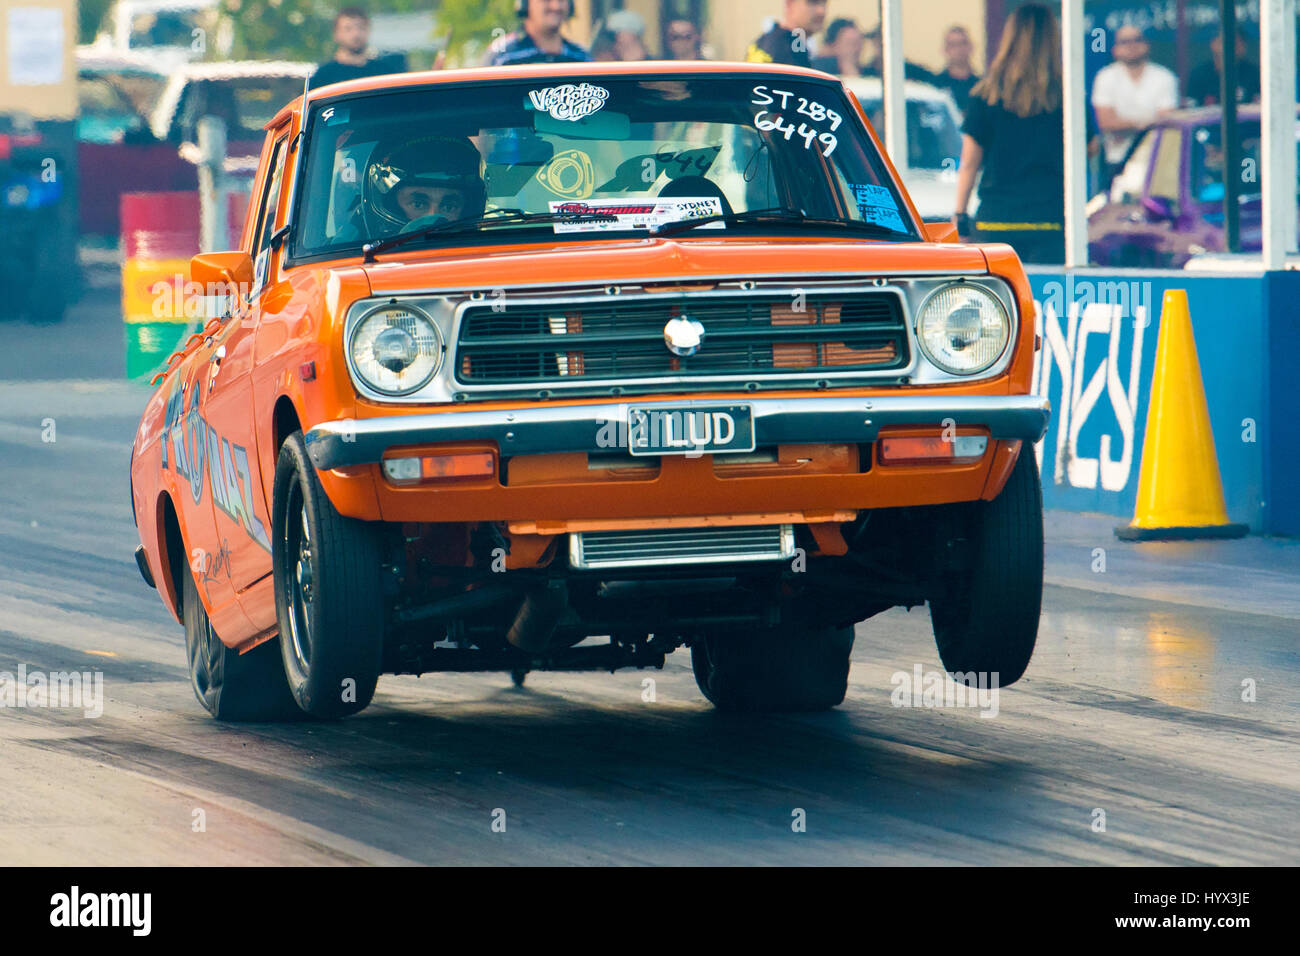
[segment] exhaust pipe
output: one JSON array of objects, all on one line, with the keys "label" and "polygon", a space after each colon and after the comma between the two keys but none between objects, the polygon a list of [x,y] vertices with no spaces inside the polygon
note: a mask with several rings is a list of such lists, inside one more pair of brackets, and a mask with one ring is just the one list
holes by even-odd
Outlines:
[{"label": "exhaust pipe", "polygon": [[517,596],[519,592],[518,588],[495,584],[457,594],[428,605],[400,610],[394,616],[398,623],[409,624],[427,621],[447,621],[491,609]]},{"label": "exhaust pipe", "polygon": [[553,580],[533,587],[527,592],[514,621],[507,634],[508,643],[526,652],[537,652],[545,649],[551,641],[557,626],[569,603],[566,583],[562,580]]}]

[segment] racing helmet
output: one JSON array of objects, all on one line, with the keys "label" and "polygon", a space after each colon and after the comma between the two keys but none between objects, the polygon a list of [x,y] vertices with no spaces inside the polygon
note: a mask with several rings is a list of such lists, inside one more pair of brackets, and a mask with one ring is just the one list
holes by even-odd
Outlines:
[{"label": "racing helmet", "polygon": [[397,204],[397,193],[403,187],[420,186],[458,189],[464,197],[463,219],[475,218],[483,215],[486,204],[486,190],[483,177],[484,163],[480,153],[468,139],[430,135],[419,137],[387,140],[377,144],[367,165],[363,185],[363,209],[372,234],[389,234],[408,224],[408,218]]}]

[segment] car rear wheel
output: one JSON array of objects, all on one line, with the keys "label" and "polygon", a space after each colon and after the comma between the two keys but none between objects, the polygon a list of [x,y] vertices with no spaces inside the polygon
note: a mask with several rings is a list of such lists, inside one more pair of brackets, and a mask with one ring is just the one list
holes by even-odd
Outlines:
[{"label": "car rear wheel", "polygon": [[947,592],[930,600],[931,619],[939,655],[946,670],[965,683],[974,684],[982,673],[991,681],[996,673],[996,686],[1008,686],[1024,674],[1034,650],[1040,617],[1044,566],[1042,499],[1039,472],[1031,447],[1025,445],[1001,494],[992,501],[972,504],[969,529],[971,568],[950,582]]},{"label": "car rear wheel", "polygon": [[342,717],[361,710],[371,702],[381,669],[385,622],[380,545],[375,529],[367,523],[340,515],[324,492],[299,431],[286,438],[277,461],[273,499],[273,573],[283,666],[292,694],[303,711],[320,718]]},{"label": "car rear wheel", "polygon": [[301,716],[287,685],[275,641],[267,641],[242,655],[225,646],[218,637],[204,608],[193,575],[187,569],[182,581],[182,605],[191,683],[198,701],[217,719],[227,721],[279,721]]},{"label": "car rear wheel", "polygon": [[718,710],[740,712],[820,711],[834,707],[843,701],[847,687],[850,655],[854,638],[854,627],[810,627],[786,626],[708,636],[691,644],[692,667],[700,690]]}]

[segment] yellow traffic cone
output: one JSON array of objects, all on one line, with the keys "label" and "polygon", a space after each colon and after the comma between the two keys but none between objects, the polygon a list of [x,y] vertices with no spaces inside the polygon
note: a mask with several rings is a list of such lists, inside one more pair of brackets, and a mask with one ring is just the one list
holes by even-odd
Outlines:
[{"label": "yellow traffic cone", "polygon": [[1241,537],[1248,533],[1248,525],[1229,523],[1185,290],[1167,290],[1164,296],[1139,479],[1139,486],[1134,519],[1130,525],[1116,528],[1116,535],[1123,540],[1157,540]]}]

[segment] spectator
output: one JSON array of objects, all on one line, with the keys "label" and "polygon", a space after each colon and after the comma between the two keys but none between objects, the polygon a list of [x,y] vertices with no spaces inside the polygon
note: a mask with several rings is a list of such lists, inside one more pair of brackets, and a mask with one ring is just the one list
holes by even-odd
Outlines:
[{"label": "spectator", "polygon": [[[1193,106],[1216,105],[1220,102],[1223,55],[1222,36],[1221,32],[1211,42],[1212,61],[1203,63],[1192,70],[1188,81],[1187,96]],[[1260,96],[1260,72],[1258,64],[1247,58],[1247,44],[1244,32],[1238,30],[1235,46],[1238,73],[1237,92],[1237,102],[1256,102]]]},{"label": "spectator", "polygon": [[573,0],[517,0],[517,14],[521,21],[521,29],[497,39],[489,49],[486,65],[519,65],[536,63],[585,62],[591,59],[586,50],[564,38],[561,32],[565,21],[573,12]]},{"label": "spectator", "polygon": [[698,60],[703,58],[701,33],[692,21],[685,19],[673,19],[666,24],[664,38],[664,47],[666,58],[676,60]]},{"label": "spectator", "polygon": [[746,59],[750,62],[784,64],[810,68],[812,64],[809,49],[809,39],[821,30],[827,13],[828,0],[784,0],[784,11],[780,20],[749,47]]},{"label": "spectator", "polygon": [[1024,262],[1060,264],[1064,261],[1063,115],[1059,25],[1050,9],[1039,2],[1016,8],[1006,23],[995,59],[984,78],[973,88],[964,121],[962,158],[959,167],[955,223],[963,238],[973,234],[966,213],[978,171],[983,170],[975,227],[980,241],[1011,243]]},{"label": "spectator", "polygon": [[[864,35],[869,44],[870,58],[863,68],[861,75],[866,76],[878,77],[883,75],[883,51],[880,28],[878,26]],[[904,61],[904,76],[905,80],[929,83],[934,83],[935,77],[929,70],[911,61]]]},{"label": "spectator", "polygon": [[1177,79],[1173,72],[1149,60],[1149,44],[1139,27],[1128,25],[1116,31],[1113,44],[1114,61],[1099,71],[1094,81],[1092,103],[1103,138],[1105,168],[1102,175],[1104,189],[1124,160],[1138,133],[1178,106]]},{"label": "spectator", "polygon": [[643,61],[649,59],[649,51],[644,41],[645,23],[640,14],[630,10],[618,10],[609,14],[605,25],[606,29],[614,34],[614,50],[616,59],[622,61]]},{"label": "spectator", "polygon": [[813,68],[835,75],[850,77],[863,76],[863,66],[862,59],[865,46],[865,35],[851,18],[837,18],[830,23],[826,30],[823,45],[818,49],[826,53],[813,59]]},{"label": "spectator", "polygon": [[617,45],[617,38],[615,34],[607,29],[602,29],[597,31],[592,38],[589,52],[590,58],[593,62],[618,62]]},{"label": "spectator", "polygon": [[945,33],[944,46],[945,67],[941,71],[933,75],[931,82],[938,87],[948,90],[957,106],[964,114],[971,91],[980,78],[974,71],[972,66],[973,44],[969,33],[965,27],[955,24]]},{"label": "spectator", "polygon": [[365,77],[407,71],[406,58],[401,54],[371,57],[369,51],[370,20],[368,14],[358,7],[346,7],[338,11],[333,24],[333,39],[336,45],[335,57],[319,66],[309,80],[309,88],[315,88],[331,84]]}]

